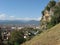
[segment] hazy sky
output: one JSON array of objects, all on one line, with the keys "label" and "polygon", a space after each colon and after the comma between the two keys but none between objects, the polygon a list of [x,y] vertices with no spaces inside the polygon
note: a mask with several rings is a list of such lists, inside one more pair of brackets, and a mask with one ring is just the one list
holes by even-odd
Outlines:
[{"label": "hazy sky", "polygon": [[45,8],[45,6],[48,4],[49,0],[0,0],[0,20],[33,20],[31,19],[35,20],[39,20],[40,19],[42,14],[41,15],[41,11]]}]

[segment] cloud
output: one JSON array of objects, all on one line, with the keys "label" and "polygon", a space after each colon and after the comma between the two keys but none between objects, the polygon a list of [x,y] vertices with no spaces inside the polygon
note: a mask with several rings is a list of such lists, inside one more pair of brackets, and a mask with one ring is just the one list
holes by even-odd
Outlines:
[{"label": "cloud", "polygon": [[16,16],[10,16],[10,18],[14,18]]},{"label": "cloud", "polygon": [[36,20],[41,20],[42,17],[40,17]]},{"label": "cloud", "polygon": [[15,16],[9,16],[8,20],[15,20]]},{"label": "cloud", "polygon": [[23,18],[19,18],[14,16],[9,16],[5,14],[0,14],[0,20],[24,20],[28,21],[29,20],[37,20],[37,21],[41,20],[41,17],[35,18],[31,18],[27,17]]},{"label": "cloud", "polygon": [[31,18],[27,17],[25,18],[16,18],[16,20],[37,20],[37,21],[41,20],[41,17],[35,18]]},{"label": "cloud", "polygon": [[0,20],[5,20],[6,19],[6,15],[4,14],[0,14]]}]

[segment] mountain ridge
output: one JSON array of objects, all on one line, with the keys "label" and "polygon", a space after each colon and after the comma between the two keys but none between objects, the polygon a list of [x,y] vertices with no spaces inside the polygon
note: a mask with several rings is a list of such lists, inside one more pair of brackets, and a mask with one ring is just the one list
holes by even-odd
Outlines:
[{"label": "mountain ridge", "polygon": [[0,24],[33,24],[37,25],[41,22],[40,21],[32,20],[27,21],[23,20],[0,20]]}]

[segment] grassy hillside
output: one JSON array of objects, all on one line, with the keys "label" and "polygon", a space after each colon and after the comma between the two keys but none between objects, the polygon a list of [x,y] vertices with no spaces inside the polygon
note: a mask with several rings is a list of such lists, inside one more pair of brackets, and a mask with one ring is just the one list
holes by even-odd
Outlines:
[{"label": "grassy hillside", "polygon": [[42,33],[38,35],[29,41],[26,42],[21,45],[60,45],[60,24],[57,24],[57,25],[50,29],[46,31],[45,31]]}]

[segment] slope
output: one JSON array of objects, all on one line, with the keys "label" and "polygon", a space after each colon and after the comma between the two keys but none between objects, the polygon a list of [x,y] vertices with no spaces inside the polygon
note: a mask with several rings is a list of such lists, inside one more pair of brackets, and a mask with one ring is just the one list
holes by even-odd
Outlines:
[{"label": "slope", "polygon": [[58,24],[52,28],[48,30],[43,32],[32,39],[31,40],[24,43],[21,45],[60,45],[60,24]]}]

